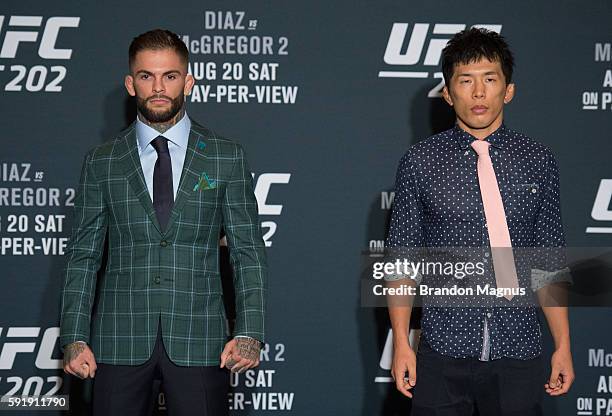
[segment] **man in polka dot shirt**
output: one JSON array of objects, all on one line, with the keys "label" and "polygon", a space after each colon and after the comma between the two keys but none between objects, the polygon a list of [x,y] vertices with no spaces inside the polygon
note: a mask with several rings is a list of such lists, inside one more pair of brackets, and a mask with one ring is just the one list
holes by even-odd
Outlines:
[{"label": "man in polka dot shirt", "polygon": [[[558,169],[555,159],[549,149],[533,140],[506,127],[503,122],[503,108],[513,98],[515,87],[512,81],[513,57],[503,37],[489,30],[472,28],[459,33],[451,39],[442,54],[442,66],[445,82],[443,97],[456,113],[455,127],[418,143],[410,148],[400,161],[397,176],[394,205],[389,234],[386,244],[389,248],[425,247],[485,247],[485,256],[496,258],[491,247],[493,218],[502,225],[497,231],[505,232],[512,247],[541,247],[560,248],[565,246],[560,210]],[[556,345],[548,373],[542,353],[540,324],[535,306],[512,307],[476,306],[444,307],[428,305],[423,299],[422,333],[417,355],[407,341],[411,310],[411,298],[406,306],[389,306],[394,345],[392,372],[398,390],[412,399],[412,415],[472,415],[476,408],[481,415],[539,415],[543,391],[554,397],[568,392],[574,378],[567,307],[541,306]],[[541,300],[567,277],[549,263],[544,270],[532,270],[530,290]],[[401,284],[418,285],[421,279],[406,279],[405,275],[387,276],[388,285]],[[497,277],[512,271],[518,280],[513,262],[510,267],[499,267],[489,283],[495,287]],[[492,188],[485,187],[485,176],[493,179]],[[496,218],[492,207],[503,210]],[[492,169],[484,170],[485,157]],[[475,152],[484,143],[485,153]]]}]

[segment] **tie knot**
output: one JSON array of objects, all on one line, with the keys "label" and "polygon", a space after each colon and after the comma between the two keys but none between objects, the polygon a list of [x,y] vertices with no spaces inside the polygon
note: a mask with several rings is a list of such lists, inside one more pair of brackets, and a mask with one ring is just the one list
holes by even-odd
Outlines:
[{"label": "tie knot", "polygon": [[476,152],[479,156],[488,156],[489,154],[489,149],[490,143],[484,140],[476,140],[471,143],[471,146]]},{"label": "tie knot", "polygon": [[163,153],[169,153],[168,144],[168,139],[163,136],[160,135],[151,141],[151,144],[154,148],[158,154]]}]

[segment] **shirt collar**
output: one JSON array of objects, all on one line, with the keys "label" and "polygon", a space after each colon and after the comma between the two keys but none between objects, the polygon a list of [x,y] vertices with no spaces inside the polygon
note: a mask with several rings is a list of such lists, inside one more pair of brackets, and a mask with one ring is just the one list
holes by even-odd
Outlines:
[{"label": "shirt collar", "polygon": [[[506,127],[503,122],[500,127],[484,139],[489,142],[491,146],[495,147],[499,149],[503,149],[508,139],[508,132]],[[456,124],[453,129],[453,134],[462,149],[466,149],[470,146],[472,142],[478,139],[469,133],[462,129]]]},{"label": "shirt collar", "polygon": [[[161,135],[162,135],[179,147],[186,148],[188,143],[189,132],[191,127],[191,122],[186,113],[185,113],[181,120]],[[139,117],[137,117],[136,126],[136,133],[138,148],[140,153],[148,146],[153,139],[160,135],[158,131],[141,121]]]}]

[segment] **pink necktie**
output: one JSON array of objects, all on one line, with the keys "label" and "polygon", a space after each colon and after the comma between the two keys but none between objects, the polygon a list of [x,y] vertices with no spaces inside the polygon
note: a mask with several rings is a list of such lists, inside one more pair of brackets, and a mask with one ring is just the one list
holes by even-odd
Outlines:
[{"label": "pink necktie", "polygon": [[[477,169],[480,188],[486,220],[492,255],[497,287],[502,288],[518,288],[518,281],[509,231],[503,204],[498,184],[489,153],[490,142],[482,140],[476,140],[470,144],[478,155]],[[508,294],[505,299],[511,300],[513,296]]]}]

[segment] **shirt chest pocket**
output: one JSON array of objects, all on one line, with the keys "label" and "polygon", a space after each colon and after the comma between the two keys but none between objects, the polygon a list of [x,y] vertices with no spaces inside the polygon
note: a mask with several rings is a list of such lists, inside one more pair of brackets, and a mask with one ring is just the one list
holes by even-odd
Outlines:
[{"label": "shirt chest pocket", "polygon": [[511,184],[504,188],[502,195],[506,216],[510,222],[517,222],[534,224],[537,214],[541,206],[542,192],[541,186],[537,183],[518,183]]}]

